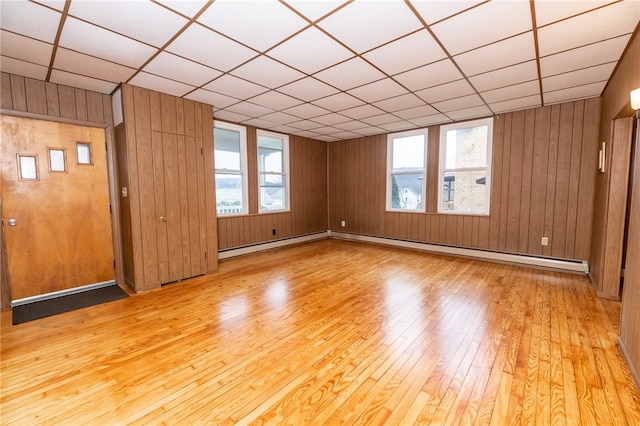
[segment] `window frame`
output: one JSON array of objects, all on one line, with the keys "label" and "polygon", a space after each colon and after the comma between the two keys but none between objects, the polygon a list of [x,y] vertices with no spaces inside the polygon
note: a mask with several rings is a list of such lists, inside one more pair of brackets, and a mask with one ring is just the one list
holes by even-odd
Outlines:
[{"label": "window frame", "polygon": [[216,214],[220,217],[225,217],[245,215],[249,215],[248,177],[247,140],[247,128],[243,126],[216,120],[214,120],[214,156],[215,154],[215,128],[238,132],[240,136],[240,169],[219,169],[215,167],[215,158],[214,161],[214,187],[216,174],[240,174],[242,181],[242,199],[243,207],[242,212],[220,213],[218,211],[217,201],[218,197],[216,191]]},{"label": "window frame", "polygon": [[[438,179],[437,183],[438,189],[438,195],[437,212],[441,214],[450,214],[480,216],[490,216],[492,164],[493,126],[493,117],[486,118],[443,125],[440,126],[439,133],[439,146]],[[485,187],[485,198],[482,211],[466,211],[444,210],[444,181],[446,172],[465,171],[478,171],[480,170],[486,170]],[[485,167],[464,167],[446,168],[446,146],[447,140],[446,135],[448,131],[485,126],[487,126],[487,140]]]},{"label": "window frame", "polygon": [[[258,213],[262,214],[274,213],[289,212],[291,203],[290,196],[290,173],[289,166],[290,162],[289,141],[289,135],[258,129],[256,131],[256,156],[257,178],[258,206]],[[285,197],[283,209],[263,209],[261,197],[262,196],[260,183],[262,175],[266,175],[269,174],[278,174],[283,176],[284,192]],[[282,142],[282,172],[265,171],[261,170],[260,157],[260,137],[262,136],[274,139],[280,139]]]},{"label": "window frame", "polygon": [[[387,134],[387,159],[386,182],[386,203],[385,207],[387,212],[422,213],[426,212],[427,197],[427,189],[428,183],[427,179],[428,159],[428,146],[429,142],[428,133],[428,128],[419,129]],[[420,135],[424,136],[424,150],[423,167],[421,172],[423,181],[421,197],[422,208],[416,209],[400,209],[392,207],[392,176],[398,174],[416,174],[420,171],[397,172],[393,172],[393,146],[395,139],[410,137]]]}]

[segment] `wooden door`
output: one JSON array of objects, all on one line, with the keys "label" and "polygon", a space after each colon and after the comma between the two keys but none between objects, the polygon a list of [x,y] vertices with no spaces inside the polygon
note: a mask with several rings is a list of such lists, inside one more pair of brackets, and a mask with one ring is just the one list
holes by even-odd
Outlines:
[{"label": "wooden door", "polygon": [[154,170],[155,211],[158,224],[157,228],[158,260],[158,275],[161,283],[173,282],[205,273],[204,249],[201,238],[204,230],[204,206],[200,204],[204,197],[202,139],[193,137],[161,132],[153,132],[152,146]]},{"label": "wooden door", "polygon": [[0,183],[3,205],[3,223],[6,240],[9,275],[13,300],[64,290],[114,279],[114,264],[104,129],[7,116],[1,116]]}]

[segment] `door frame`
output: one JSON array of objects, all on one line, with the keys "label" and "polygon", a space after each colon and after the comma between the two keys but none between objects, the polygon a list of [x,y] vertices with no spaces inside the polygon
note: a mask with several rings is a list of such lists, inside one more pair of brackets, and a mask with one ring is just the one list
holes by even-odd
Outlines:
[{"label": "door frame", "polygon": [[[116,170],[117,158],[115,143],[115,132],[113,124],[108,124],[96,122],[77,120],[12,110],[0,109],[0,115],[39,120],[88,127],[104,129],[107,148],[107,169],[109,193],[109,200],[111,208],[111,223],[113,247],[113,252],[115,263],[115,268],[114,272],[116,283],[120,285],[124,283],[122,264],[123,260],[122,255],[121,230],[120,223],[120,209],[118,193],[118,179]],[[6,247],[3,242],[0,246],[0,288],[0,310],[9,309],[11,305],[11,283],[7,268],[7,256]],[[4,226],[0,226],[0,243],[5,241]],[[2,203],[0,199],[0,216],[2,213]]]}]

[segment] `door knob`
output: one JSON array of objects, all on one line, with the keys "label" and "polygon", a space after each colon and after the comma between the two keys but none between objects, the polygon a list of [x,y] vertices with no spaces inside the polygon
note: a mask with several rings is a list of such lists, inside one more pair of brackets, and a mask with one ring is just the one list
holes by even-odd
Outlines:
[{"label": "door knob", "polygon": [[160,216],[160,221],[163,222],[167,222],[167,218],[164,216]]},{"label": "door knob", "polygon": [[17,220],[13,218],[12,218],[10,219],[9,219],[7,223],[8,223],[9,226],[13,227],[17,225]]}]

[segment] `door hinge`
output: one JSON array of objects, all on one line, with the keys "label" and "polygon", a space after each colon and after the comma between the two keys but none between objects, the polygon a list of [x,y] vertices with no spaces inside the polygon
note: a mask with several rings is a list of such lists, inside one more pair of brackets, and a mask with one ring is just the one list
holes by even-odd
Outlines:
[{"label": "door hinge", "polygon": [[201,155],[203,155],[203,148],[201,148]]},{"label": "door hinge", "polygon": [[113,263],[113,268],[116,269],[116,263],[114,258]]},{"label": "door hinge", "polygon": [[108,146],[106,141],[105,144],[105,150],[108,151]]},{"label": "door hinge", "polygon": [[207,258],[207,253],[205,250],[204,255],[205,261]]}]

